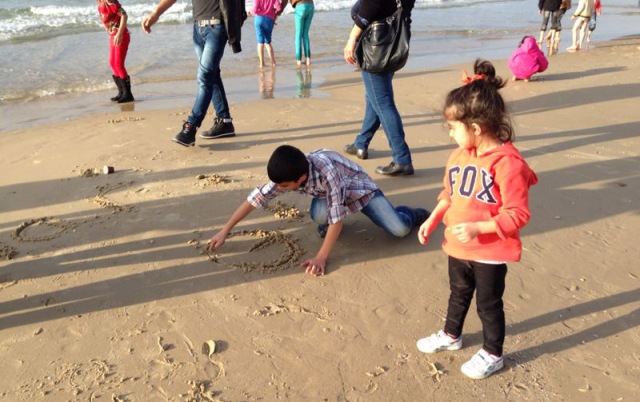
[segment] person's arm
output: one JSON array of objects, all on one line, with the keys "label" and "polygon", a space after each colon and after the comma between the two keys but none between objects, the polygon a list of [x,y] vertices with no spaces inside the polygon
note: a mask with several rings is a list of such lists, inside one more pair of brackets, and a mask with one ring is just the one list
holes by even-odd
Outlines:
[{"label": "person's arm", "polygon": [[277,13],[276,15],[279,16],[283,13],[288,3],[288,0],[282,0],[280,4],[280,9]]},{"label": "person's arm", "polygon": [[145,33],[151,33],[151,26],[155,24],[161,15],[174,4],[177,0],[160,0],[155,10],[144,18],[141,24],[142,28]]},{"label": "person's arm", "polygon": [[424,245],[428,243],[428,238],[435,229],[443,219],[446,212],[449,209],[450,205],[449,201],[441,199],[431,213],[429,217],[420,227],[418,231],[418,239],[421,244]]},{"label": "person's arm", "polygon": [[500,190],[500,197],[502,201],[502,205],[497,214],[487,221],[473,222],[466,222],[454,225],[450,228],[453,235],[457,237],[462,243],[467,243],[481,234],[496,233],[500,238],[504,239],[511,236],[527,224],[531,215],[529,207],[529,187],[537,182],[537,178],[524,161],[514,158],[504,158],[495,167],[496,171],[494,177],[495,182]]},{"label": "person's arm", "polygon": [[208,250],[212,251],[224,244],[229,232],[243,219],[251,213],[255,208],[246,199],[236,210],[231,216],[227,222],[220,231],[213,236],[210,240],[208,246]]},{"label": "person's arm", "polygon": [[328,227],[327,233],[322,244],[315,257],[304,261],[301,265],[306,268],[305,272],[315,276],[324,275],[327,261],[331,252],[339,237],[343,226],[343,221],[341,220],[334,224],[330,224]]},{"label": "person's arm", "polygon": [[451,227],[447,229],[452,231],[451,232],[461,243],[466,243],[476,238],[480,234],[497,233],[498,230],[496,221],[492,220],[488,221],[472,222],[467,222],[451,226]]},{"label": "person's arm", "polygon": [[119,27],[115,37],[114,38],[114,44],[118,47],[121,43],[122,39],[123,31],[126,30],[127,24],[127,20],[128,20],[126,12],[123,11],[125,10],[121,10],[121,13]]},{"label": "person's arm", "polygon": [[356,66],[355,47],[358,39],[363,31],[358,25],[354,25],[350,33],[349,38],[344,48],[344,59],[346,63],[352,65]]}]

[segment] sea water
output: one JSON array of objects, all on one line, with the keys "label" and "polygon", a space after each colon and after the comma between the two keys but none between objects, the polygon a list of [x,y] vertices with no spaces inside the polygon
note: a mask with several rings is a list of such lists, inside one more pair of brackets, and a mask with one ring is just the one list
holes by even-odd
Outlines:
[{"label": "sea water", "polygon": [[[111,105],[93,100],[111,96],[114,87],[108,61],[108,37],[99,19],[95,0],[0,0],[0,130],[7,130],[23,126],[28,122],[15,118],[17,108],[27,107],[40,112],[28,119],[31,124],[52,119],[47,107],[34,107],[34,103],[53,99],[71,101],[77,111],[65,110],[64,116],[101,110]],[[541,19],[537,9],[538,0],[417,0],[413,15],[411,56],[406,69],[424,69],[471,61],[477,57],[493,59],[509,57],[523,35],[538,35]],[[164,100],[160,107],[189,107],[195,94],[195,77],[197,65],[192,39],[191,0],[179,0],[153,25],[151,34],[145,34],[140,27],[142,19],[155,8],[157,1],[120,0],[128,15],[131,40],[126,66],[132,79],[135,97],[156,107],[153,100]],[[355,0],[316,0],[310,35],[311,39],[314,85],[318,85],[327,73],[354,71],[343,62],[342,51],[352,25],[349,11]],[[251,16],[245,23],[242,32],[242,52],[235,54],[227,46],[221,68],[230,103],[260,96],[255,82],[259,72],[255,48],[255,33]],[[302,93],[294,84],[301,74],[295,69],[293,9],[289,6],[277,21],[272,40],[278,63],[276,95],[283,97],[308,96],[310,92]],[[605,40],[638,33],[640,9],[637,2],[625,0],[607,0],[603,6],[603,15],[599,18],[594,40]],[[568,13],[563,20],[563,39],[561,49],[569,45],[572,22]],[[103,92],[102,97],[88,97],[89,101],[78,102],[76,98]],[[245,7],[251,8],[253,0],[248,0]]]}]

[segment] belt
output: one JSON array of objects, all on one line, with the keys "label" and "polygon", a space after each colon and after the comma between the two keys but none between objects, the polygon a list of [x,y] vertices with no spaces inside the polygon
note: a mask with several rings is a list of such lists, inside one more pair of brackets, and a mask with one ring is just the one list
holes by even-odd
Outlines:
[{"label": "belt", "polygon": [[199,20],[195,22],[198,26],[203,27],[209,25],[219,25],[221,24],[221,20],[214,18],[215,19],[205,20]]}]

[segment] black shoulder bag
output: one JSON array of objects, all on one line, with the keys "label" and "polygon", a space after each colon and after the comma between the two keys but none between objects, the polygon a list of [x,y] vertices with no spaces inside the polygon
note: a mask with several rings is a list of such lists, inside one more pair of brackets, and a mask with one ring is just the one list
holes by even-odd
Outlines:
[{"label": "black shoulder bag", "polygon": [[406,64],[409,54],[409,44],[411,35],[410,26],[411,23],[410,14],[403,9],[399,0],[396,0],[398,6],[394,14],[383,20],[371,23],[362,33],[356,45],[355,53],[358,65],[361,69],[370,73],[385,73],[398,71]]}]

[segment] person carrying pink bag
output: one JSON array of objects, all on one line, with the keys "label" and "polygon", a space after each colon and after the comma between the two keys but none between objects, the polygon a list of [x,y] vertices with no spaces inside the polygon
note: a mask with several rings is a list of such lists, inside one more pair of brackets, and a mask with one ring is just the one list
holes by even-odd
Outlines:
[{"label": "person carrying pink bag", "polygon": [[522,40],[519,47],[514,52],[509,60],[508,65],[513,74],[513,80],[522,80],[529,81],[534,74],[544,72],[548,66],[548,61],[541,49],[538,46],[534,37],[530,36],[525,36]]}]

